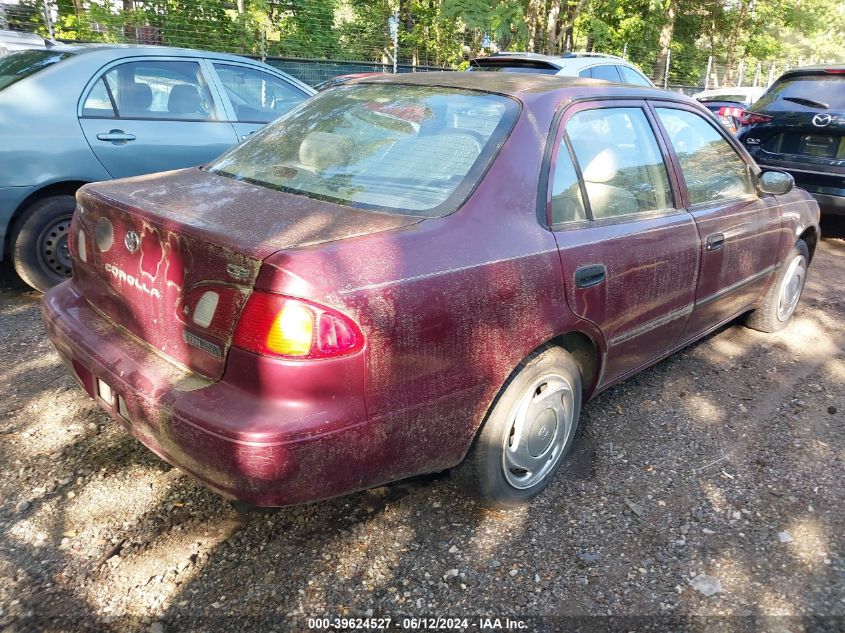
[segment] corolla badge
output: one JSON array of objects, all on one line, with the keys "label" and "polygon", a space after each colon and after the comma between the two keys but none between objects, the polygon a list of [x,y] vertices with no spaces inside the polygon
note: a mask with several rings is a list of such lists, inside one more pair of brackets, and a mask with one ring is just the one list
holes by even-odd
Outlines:
[{"label": "corolla badge", "polygon": [[823,113],[819,113],[814,116],[812,120],[813,124],[818,127],[826,127],[831,121],[833,117],[829,114]]},{"label": "corolla badge", "polygon": [[136,252],[140,246],[140,239],[138,235],[135,231],[130,230],[126,233],[124,241],[125,246],[130,253]]},{"label": "corolla badge", "polygon": [[158,289],[149,287],[137,277],[127,273],[113,264],[109,263],[105,263],[104,268],[117,281],[124,282],[130,286],[135,288],[155,299],[162,299],[161,293]]}]

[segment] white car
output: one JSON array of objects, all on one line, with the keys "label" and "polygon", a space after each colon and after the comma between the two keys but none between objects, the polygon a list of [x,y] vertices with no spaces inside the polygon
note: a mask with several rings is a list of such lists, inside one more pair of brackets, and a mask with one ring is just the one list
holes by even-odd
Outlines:
[{"label": "white car", "polygon": [[537,73],[600,79],[613,82],[652,87],[655,85],[635,65],[620,57],[598,53],[583,53],[571,52],[558,56],[519,52],[501,52],[490,56],[471,59],[468,71],[485,71],[519,73]]},{"label": "white car", "polygon": [[691,95],[697,100],[703,103],[710,101],[716,101],[733,102],[749,106],[760,98],[765,91],[764,87],[743,86],[745,87],[731,87],[712,89],[707,90]]},{"label": "white car", "polygon": [[730,87],[707,90],[695,94],[692,96],[710,110],[731,133],[736,134],[746,110],[765,93],[765,87],[748,87]]},{"label": "white car", "polygon": [[44,49],[48,47],[48,42],[40,36],[36,34],[5,30],[0,30],[0,58],[12,52],[20,50],[37,49]]}]

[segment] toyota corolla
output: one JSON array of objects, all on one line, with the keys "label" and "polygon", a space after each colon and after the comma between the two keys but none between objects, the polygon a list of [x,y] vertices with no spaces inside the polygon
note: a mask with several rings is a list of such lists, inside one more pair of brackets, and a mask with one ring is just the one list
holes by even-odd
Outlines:
[{"label": "toyota corolla", "polygon": [[44,320],[50,337],[74,376],[95,401],[151,450],[226,497],[257,505],[277,506],[323,499],[423,473],[451,470],[464,489],[494,505],[526,502],[548,485],[574,445],[582,402],[739,316],[756,329],[772,332],[785,326],[796,309],[819,234],[817,204],[782,171],[762,171],[738,143],[694,100],[653,89],[550,76],[442,73],[367,78],[322,93],[204,167],[88,185],[80,189],[70,235],[74,277],[51,290],[44,299]]}]

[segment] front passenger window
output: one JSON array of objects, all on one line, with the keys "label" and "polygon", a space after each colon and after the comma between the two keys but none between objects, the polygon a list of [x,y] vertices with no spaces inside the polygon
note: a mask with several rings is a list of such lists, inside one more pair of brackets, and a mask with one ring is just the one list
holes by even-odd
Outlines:
[{"label": "front passenger window", "polygon": [[236,65],[214,63],[214,67],[233,105],[239,122],[258,123],[267,123],[287,112],[310,96],[298,88],[271,74],[252,68]]},{"label": "front passenger window", "polygon": [[679,109],[657,108],[656,110],[677,155],[686,183],[691,205],[716,201],[733,199],[754,194],[755,190],[747,164],[717,130],[700,115]]}]

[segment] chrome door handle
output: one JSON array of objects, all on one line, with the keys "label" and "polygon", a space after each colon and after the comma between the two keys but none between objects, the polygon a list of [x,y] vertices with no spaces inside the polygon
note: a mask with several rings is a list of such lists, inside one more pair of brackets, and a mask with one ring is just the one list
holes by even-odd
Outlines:
[{"label": "chrome door handle", "polygon": [[136,139],[135,134],[126,133],[121,130],[111,130],[110,132],[97,134],[97,140],[116,142],[116,143],[132,141]]}]

